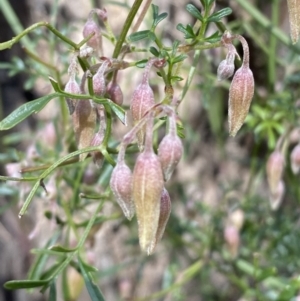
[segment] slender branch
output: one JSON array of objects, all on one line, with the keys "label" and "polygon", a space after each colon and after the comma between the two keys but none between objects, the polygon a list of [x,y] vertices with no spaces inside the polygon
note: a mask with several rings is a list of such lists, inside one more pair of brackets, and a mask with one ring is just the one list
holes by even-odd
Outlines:
[{"label": "slender branch", "polygon": [[144,0],[135,0],[134,4],[133,4],[125,22],[123,29],[118,40],[112,57],[115,58],[117,58],[120,53],[121,50],[129,29],[137,12],[143,1]]}]

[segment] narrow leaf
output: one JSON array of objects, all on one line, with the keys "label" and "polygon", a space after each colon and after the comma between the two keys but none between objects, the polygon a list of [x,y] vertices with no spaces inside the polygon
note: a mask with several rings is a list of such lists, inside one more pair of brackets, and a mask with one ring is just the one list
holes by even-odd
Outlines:
[{"label": "narrow leaf", "polygon": [[202,16],[200,11],[192,4],[187,4],[186,8],[189,13],[197,19],[201,21],[202,23],[204,19],[203,20],[203,16]]},{"label": "narrow leaf", "polygon": [[153,26],[156,27],[161,21],[165,19],[168,15],[167,13],[163,13],[159,15],[158,15],[156,19],[154,19]]},{"label": "narrow leaf", "polygon": [[92,277],[89,272],[87,272],[79,256],[79,263],[80,269],[86,285],[87,289],[92,301],[105,301],[104,297],[102,293],[98,287],[97,287],[92,278]]},{"label": "narrow leaf", "polygon": [[48,280],[12,280],[14,281],[9,281],[4,284],[4,288],[12,290],[17,289],[23,289],[34,288],[43,286],[48,283]]},{"label": "narrow leaf", "polygon": [[151,46],[150,48],[150,52],[155,56],[158,57],[159,56],[159,52],[155,47]]},{"label": "narrow leaf", "polygon": [[158,15],[159,7],[157,5],[151,4],[152,8],[152,13],[153,11],[152,17],[153,15],[153,20],[155,20],[156,19]]},{"label": "narrow leaf", "polygon": [[7,130],[13,127],[25,119],[29,116],[34,113],[36,113],[43,109],[50,100],[58,96],[58,93],[54,93],[42,97],[24,104],[19,107],[15,110],[13,112],[0,122],[0,130]]},{"label": "narrow leaf", "polygon": [[66,248],[59,245],[56,245],[51,247],[48,249],[53,251],[66,253],[70,252],[73,252],[77,250],[76,248],[71,248],[73,249]]},{"label": "narrow leaf", "polygon": [[144,39],[148,37],[150,31],[148,30],[145,30],[141,31],[135,32],[130,35],[129,35],[128,39],[130,42],[134,42]]},{"label": "narrow leaf", "polygon": [[127,126],[127,117],[126,112],[123,108],[111,101],[109,101],[109,104],[111,108],[116,115],[122,123],[126,126]]},{"label": "narrow leaf", "polygon": [[226,16],[231,14],[232,13],[232,9],[228,7],[223,9],[222,9],[219,11],[213,14],[209,17],[207,21],[210,22],[218,22],[223,18]]}]

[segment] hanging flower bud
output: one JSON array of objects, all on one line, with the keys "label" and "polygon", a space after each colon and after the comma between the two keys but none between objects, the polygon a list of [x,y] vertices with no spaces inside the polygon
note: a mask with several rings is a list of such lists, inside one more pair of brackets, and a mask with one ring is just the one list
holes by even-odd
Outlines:
[{"label": "hanging flower bud", "polygon": [[291,166],[292,171],[294,174],[298,174],[300,169],[300,144],[297,144],[292,151],[290,156]]},{"label": "hanging flower bud", "polygon": [[162,168],[164,175],[164,180],[167,181],[169,180],[174,170],[182,156],[183,150],[181,139],[177,136],[176,129],[176,125],[175,114],[171,114],[173,115],[169,119],[169,133],[164,137],[159,145],[158,150],[158,156],[160,160]]},{"label": "hanging flower bud", "polygon": [[70,265],[67,269],[67,286],[69,294],[69,300],[77,300],[82,292],[84,285],[84,281],[83,277],[76,269],[71,266]]},{"label": "hanging flower bud", "polygon": [[232,258],[235,258],[238,254],[239,247],[240,243],[240,235],[239,230],[234,226],[229,224],[225,226],[224,233],[224,238],[226,242],[228,249],[229,252]]},{"label": "hanging flower bud", "polygon": [[275,211],[276,210],[278,209],[282,202],[285,191],[285,185],[283,181],[281,180],[280,180],[276,188],[276,190],[270,193],[270,197],[269,198],[271,209]]},{"label": "hanging flower bud", "polygon": [[271,153],[270,157],[268,159],[266,167],[267,178],[271,194],[276,194],[278,187],[279,183],[281,180],[284,168],[284,157],[280,151],[276,150],[275,151]]},{"label": "hanging flower bud", "polygon": [[[71,76],[65,87],[64,91],[67,93],[76,94],[81,94],[80,87],[76,81],[75,79],[75,75],[73,76]],[[76,99],[66,98],[66,100],[68,107],[70,115],[71,115],[74,113],[77,101]]]},{"label": "hanging flower bud", "polygon": [[222,61],[219,65],[217,72],[217,76],[219,81],[226,79],[232,76],[235,68],[234,63],[235,56],[237,56],[239,57],[234,46],[231,44],[224,44],[225,47],[228,48],[228,52],[225,60]]},{"label": "hanging flower bud", "polygon": [[110,63],[108,60],[105,60],[99,68],[98,70],[93,77],[93,88],[95,95],[102,96],[106,93],[106,83],[104,74],[107,68]]},{"label": "hanging flower bud", "polygon": [[149,256],[153,252],[155,245],[160,213],[160,202],[161,196],[164,186],[163,174],[160,162],[153,150],[152,144],[153,114],[150,113],[147,125],[145,150],[138,157],[136,161],[133,173],[133,200],[134,200],[137,217],[139,232],[139,241],[142,250],[147,252]]},{"label": "hanging flower bud", "polygon": [[[76,106],[75,111],[73,115],[73,125],[78,149],[81,149],[90,146],[92,139],[94,135],[96,123],[96,113],[89,100],[79,100]],[[80,159],[81,161],[85,159],[88,153],[80,154]]]},{"label": "hanging flower bud", "polygon": [[[149,109],[155,105],[154,94],[152,89],[149,84],[149,77],[150,69],[154,62],[159,59],[155,58],[149,60],[145,68],[143,76],[142,82],[135,90],[132,97],[130,109],[131,111],[134,125],[140,120]],[[143,149],[145,134],[145,126],[138,132],[137,136],[139,149],[141,150]]]},{"label": "hanging flower bud", "polygon": [[127,219],[131,220],[134,215],[134,204],[132,198],[132,173],[129,167],[125,164],[124,160],[118,162],[113,171],[110,181],[110,186],[113,193],[124,214]]},{"label": "hanging flower bud", "polygon": [[[222,42],[226,45],[231,53],[232,58],[237,53],[227,45],[231,45],[233,39],[238,39],[242,44],[244,53],[242,66],[237,70],[233,78],[229,91],[229,105],[228,112],[229,126],[229,130],[230,136],[234,137],[243,124],[249,110],[254,93],[254,81],[253,74],[249,67],[249,49],[248,45],[246,41],[242,36],[238,35],[232,35],[226,31],[222,38]],[[228,74],[228,69],[227,71],[222,71]]]},{"label": "hanging flower bud", "polygon": [[107,87],[107,93],[108,93],[111,100],[115,103],[120,106],[123,104],[123,94],[121,89],[117,82],[114,80],[110,82]]},{"label": "hanging flower bud", "polygon": [[102,46],[101,35],[100,27],[99,26],[93,19],[94,10],[92,10],[89,14],[88,19],[84,26],[83,31],[83,37],[85,38],[89,36],[90,34],[94,33],[94,35],[88,40],[86,44],[91,47],[97,51],[101,49]]},{"label": "hanging flower bud", "polygon": [[164,188],[161,194],[160,205],[160,210],[158,226],[157,230],[156,237],[155,245],[160,241],[164,233],[171,211],[171,200],[168,191]]},{"label": "hanging flower bud", "polygon": [[296,44],[299,38],[300,32],[300,4],[299,0],[288,0],[287,2],[288,6],[289,18],[290,28],[292,43],[295,44]]}]

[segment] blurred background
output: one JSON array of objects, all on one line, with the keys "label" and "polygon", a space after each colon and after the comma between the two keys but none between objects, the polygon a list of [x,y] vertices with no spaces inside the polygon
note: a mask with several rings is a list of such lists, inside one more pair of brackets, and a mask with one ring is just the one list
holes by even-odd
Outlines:
[{"label": "blurred background", "polygon": [[[172,211],[165,233],[154,254],[148,257],[139,250],[136,218],[130,222],[123,217],[119,208],[112,198],[106,201],[103,210],[104,221],[94,226],[85,246],[86,260],[99,270],[93,275],[106,300],[221,301],[288,300],[300,300],[300,229],[299,208],[300,194],[299,177],[291,166],[291,153],[300,141],[299,113],[300,97],[300,43],[291,46],[287,4],[285,0],[221,0],[216,2],[216,9],[230,7],[234,11],[224,21],[228,29],[245,37],[250,46],[250,66],[255,78],[255,95],[245,124],[235,138],[229,137],[227,119],[229,80],[218,82],[216,75],[218,65],[225,57],[226,51],[220,48],[202,51],[193,84],[179,108],[179,115],[184,128],[184,155],[167,185],[172,203]],[[39,293],[38,289],[10,291],[2,287],[6,281],[26,278],[36,272],[39,254],[30,250],[46,247],[55,238],[62,243],[65,233],[59,238],[60,219],[65,219],[69,201],[80,193],[95,194],[103,192],[107,186],[112,169],[106,161],[99,171],[89,157],[84,163],[58,169],[45,182],[48,193],[39,190],[25,216],[20,220],[17,213],[34,183],[30,182],[0,182],[0,301],[48,300],[48,295]],[[71,54],[69,47],[44,28],[38,28],[25,39],[11,48],[0,52],[0,120],[22,104],[52,92],[48,76],[56,77],[58,71],[63,84],[67,83],[67,70]],[[62,121],[61,105],[54,99],[40,113],[35,114],[11,130],[0,132],[0,175],[20,177],[20,169],[49,164],[75,149],[71,118]],[[120,34],[132,1],[5,0],[0,6],[0,42],[6,41],[35,22],[46,21],[77,43],[82,39],[82,28],[92,7],[106,8],[109,22],[115,35]],[[157,29],[165,45],[171,45],[175,39],[183,41],[183,34],[176,29],[177,23],[194,24],[194,20],[184,7],[190,2],[200,9],[200,1],[180,1],[152,1],[169,16]],[[266,170],[267,161],[275,149],[281,151],[285,161],[282,179],[283,191],[275,197],[270,195]],[[82,278],[75,268],[70,266],[66,271],[67,284],[58,277],[58,300],[64,300],[63,285],[75,294],[69,300],[90,300]],[[124,94],[124,107],[128,108],[131,96],[141,77],[142,70],[130,68],[119,73],[119,83]],[[75,223],[84,220],[95,203],[83,202],[71,215]],[[150,81],[158,101],[163,98],[163,86],[153,71]],[[129,129],[116,120],[113,129],[113,143],[119,141]],[[180,76],[186,79],[192,60],[192,52],[182,65]],[[104,55],[111,57],[113,49],[110,43],[104,42]],[[151,9],[140,29],[151,27]],[[70,233],[68,242],[69,247],[76,246],[76,237]],[[132,54],[126,60],[144,58],[146,54]],[[184,81],[175,86],[175,96],[180,94]],[[51,266],[56,259],[49,256],[43,267]],[[207,36],[215,32],[217,27],[209,26]],[[51,66],[41,65],[33,54]],[[126,159],[133,166],[135,157],[131,156]],[[242,57],[242,47],[237,43],[238,52]],[[241,63],[236,60],[236,69]]]}]

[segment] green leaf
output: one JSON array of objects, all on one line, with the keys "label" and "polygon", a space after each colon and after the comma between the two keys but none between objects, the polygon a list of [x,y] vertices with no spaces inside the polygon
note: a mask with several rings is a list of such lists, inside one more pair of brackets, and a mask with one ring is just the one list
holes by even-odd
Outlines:
[{"label": "green leaf", "polygon": [[150,51],[154,56],[159,57],[159,52],[155,47],[151,46],[149,50],[150,50]]},{"label": "green leaf", "polygon": [[172,76],[171,79],[173,82],[178,82],[183,80],[183,78],[179,76]]},{"label": "green leaf", "polygon": [[53,78],[49,76],[50,77],[48,77],[52,86],[56,93],[57,92],[61,92],[61,90],[59,86],[59,83]]},{"label": "green leaf", "polygon": [[186,59],[188,56],[184,54],[181,54],[172,59],[172,64],[175,64],[180,62]]},{"label": "green leaf", "polygon": [[58,93],[53,93],[29,102],[22,105],[15,110],[13,112],[0,122],[0,130],[6,130],[10,129],[16,125],[18,124],[29,116],[34,113],[36,113],[43,109],[50,100],[58,96]]},{"label": "green leaf", "polygon": [[131,35],[128,36],[128,40],[131,42],[135,42],[143,39],[148,38],[150,31],[148,30],[142,30],[144,31],[139,31],[131,34]]},{"label": "green leaf", "polygon": [[179,23],[176,28],[180,31],[184,33],[186,39],[196,38],[194,37],[196,37],[193,31],[193,29],[191,25],[189,24],[185,27],[180,23]]},{"label": "green leaf", "polygon": [[108,102],[111,108],[116,115],[122,123],[126,126],[127,126],[127,115],[125,110],[120,106],[111,101]]},{"label": "green leaf", "polygon": [[87,272],[80,257],[79,258],[79,263],[80,269],[86,285],[87,289],[92,301],[105,301],[104,297],[102,293],[98,287],[97,287],[93,281],[92,277],[89,272]]},{"label": "green leaf", "polygon": [[148,37],[149,39],[153,41],[157,40],[156,39],[156,36],[154,32],[150,31],[149,30]]},{"label": "green leaf", "polygon": [[52,281],[50,287],[49,297],[48,301],[55,301],[57,300],[56,295],[57,294],[56,289],[56,285],[55,281]]},{"label": "green leaf", "polygon": [[66,248],[59,245],[56,245],[51,247],[48,249],[53,251],[66,253],[70,252],[73,252],[77,250],[76,248],[71,248],[73,249]]},{"label": "green leaf", "polygon": [[201,21],[202,23],[204,19],[203,16],[202,16],[200,11],[192,4],[187,4],[186,9],[189,13],[197,19]]},{"label": "green leaf", "polygon": [[232,13],[232,9],[228,7],[223,9],[222,9],[219,11],[213,14],[209,17],[207,21],[210,22],[218,22],[223,18],[226,16],[231,14]]},{"label": "green leaf", "polygon": [[216,32],[210,36],[206,38],[205,39],[206,42],[210,43],[214,43],[219,42],[222,36],[221,34],[220,36],[220,34],[218,31]]},{"label": "green leaf", "polygon": [[158,15],[159,7],[157,5],[151,4],[152,10],[152,15],[154,21],[156,19]]},{"label": "green leaf", "polygon": [[135,63],[135,66],[139,68],[144,68],[146,65],[148,61],[147,59],[142,59],[144,60],[141,60]]},{"label": "green leaf", "polygon": [[9,281],[4,284],[4,287],[7,289],[12,290],[19,289],[23,289],[34,288],[43,286],[48,283],[48,280],[12,280],[14,281]]},{"label": "green leaf", "polygon": [[153,27],[155,28],[161,21],[165,19],[168,15],[167,13],[162,13],[156,17],[153,22]]}]

